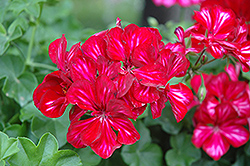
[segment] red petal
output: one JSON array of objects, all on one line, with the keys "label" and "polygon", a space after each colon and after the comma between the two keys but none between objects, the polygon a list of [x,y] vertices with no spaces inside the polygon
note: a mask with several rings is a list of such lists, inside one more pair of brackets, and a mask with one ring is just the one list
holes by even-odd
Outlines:
[{"label": "red petal", "polygon": [[66,99],[65,95],[62,95],[64,96],[57,94],[55,91],[51,90],[47,90],[43,95],[40,101],[40,106],[39,108],[42,113],[46,116],[52,118],[57,118],[63,115],[68,104],[69,104]]},{"label": "red petal", "polygon": [[111,99],[107,104],[106,108],[106,112],[113,117],[114,116],[118,115],[122,115],[126,116],[130,118],[133,118],[133,114],[131,110],[131,107],[128,105],[127,105],[125,101],[118,99]]},{"label": "red petal", "polygon": [[155,119],[161,116],[162,111],[165,106],[165,104],[167,101],[167,100],[166,96],[162,93],[160,93],[160,98],[156,101],[152,103],[150,103],[151,108],[152,118]]},{"label": "red petal", "polygon": [[151,65],[146,65],[140,68],[135,69],[134,68],[133,73],[135,76],[139,81],[142,85],[147,86],[155,87],[160,86],[165,86],[168,80],[168,77],[166,69],[160,64],[153,64]]},{"label": "red petal", "polygon": [[[100,137],[93,142],[90,146],[94,152],[100,156],[101,157],[105,159],[111,156],[116,149],[121,147],[121,144],[117,142],[117,137],[115,133],[112,129],[109,123],[106,119],[103,119],[103,120],[100,127],[101,131],[100,130],[101,134]],[[92,133],[97,131],[93,130],[92,129]],[[83,137],[82,138],[83,140]]]},{"label": "red petal", "polygon": [[207,49],[207,50],[214,58],[218,59],[223,57],[226,52],[225,48],[221,46],[221,45],[217,43],[212,43],[214,44],[210,44]]},{"label": "red petal", "polygon": [[213,133],[213,128],[214,127],[201,124],[198,124],[194,130],[192,138],[192,142],[195,146],[199,148],[202,147],[202,146],[206,140],[210,138]]},{"label": "red petal", "polygon": [[155,48],[150,44],[140,44],[139,46],[135,48],[132,54],[132,58],[131,60],[134,66],[139,67],[141,67],[148,64],[152,64],[155,63],[156,59],[158,58],[156,52],[155,53]]},{"label": "red petal", "polygon": [[166,69],[164,72],[167,70],[167,74],[168,76],[167,80],[169,80],[174,77],[180,77],[185,75],[190,64],[190,63],[186,58],[184,55],[177,53],[173,53],[169,50],[165,49],[160,52],[161,58],[161,63]]},{"label": "red petal", "polygon": [[102,119],[101,119],[97,117],[93,117],[95,118],[91,118],[83,120],[76,122],[71,123],[71,124],[69,127],[67,135],[67,139],[69,142],[70,143],[74,145],[75,142],[81,143],[79,144],[82,145],[88,146],[98,139],[101,135],[102,129],[101,131]]},{"label": "red petal", "polygon": [[121,38],[123,31],[121,28],[115,27],[116,28],[112,28],[107,34],[107,40],[108,44],[107,48],[107,52],[110,59],[118,61],[126,61],[128,57],[126,55],[124,44],[124,43]]},{"label": "red petal", "polygon": [[114,80],[117,76],[118,78],[118,75],[120,70],[121,64],[120,62],[110,61],[104,57],[100,56],[99,56],[97,60],[97,67],[99,74],[100,75],[104,75],[108,76],[111,80]]},{"label": "red petal", "polygon": [[68,100],[71,104],[77,104],[80,108],[90,110],[95,111],[95,104],[93,103],[96,103],[95,92],[95,88],[92,83],[87,80],[81,80],[73,83],[71,87],[69,89],[66,96]]},{"label": "red petal", "polygon": [[193,99],[193,94],[191,90],[185,85],[181,83],[179,83],[179,84],[167,86],[166,89],[166,95],[168,96],[170,103],[172,107],[172,110],[177,121],[178,122],[179,122],[183,119],[186,114],[188,110],[187,111],[187,106],[190,104]]},{"label": "red petal", "polygon": [[[61,66],[63,65],[59,63],[65,63],[61,60],[64,60],[66,54],[67,42],[67,41],[64,34],[63,34],[61,38],[57,39],[50,44],[49,47],[49,55],[53,63],[58,64],[56,65]],[[58,67],[61,69],[63,68]]]},{"label": "red petal", "polygon": [[100,106],[99,107],[99,108],[103,108],[110,100],[115,98],[115,93],[117,93],[117,91],[113,82],[106,76],[104,75],[100,75],[96,80],[95,84],[96,98],[97,100],[96,105]]},{"label": "red petal", "polygon": [[139,134],[133,125],[133,123],[131,121],[124,117],[120,116],[115,116],[117,117],[110,118],[109,120],[112,125],[113,129],[118,131],[118,142],[122,144],[130,145],[133,144],[140,139],[140,135]]},{"label": "red petal", "polygon": [[194,11],[194,19],[198,22],[202,24],[207,30],[208,28],[208,31],[210,31],[212,27],[212,17],[209,9],[207,8],[202,8],[201,11]]},{"label": "red petal", "polygon": [[220,39],[225,39],[232,31],[236,29],[235,27],[236,21],[236,17],[233,11],[229,9],[229,10],[224,9],[218,6],[211,9],[213,10],[211,11],[213,20],[213,33],[215,37],[215,38]]},{"label": "red petal", "polygon": [[102,37],[98,36],[91,36],[90,38],[85,41],[85,42],[81,47],[84,54],[85,55],[91,58],[95,61],[97,61],[97,59],[99,56],[103,56],[106,57],[106,43],[104,39]]},{"label": "red petal", "polygon": [[221,99],[224,98],[224,92],[226,87],[225,86],[226,84],[229,80],[228,75],[225,73],[221,73],[219,74],[212,79],[209,83],[208,85],[207,83],[207,91],[211,94],[212,94]]},{"label": "red petal", "polygon": [[88,110],[84,110],[79,107],[76,105],[72,107],[69,113],[69,117],[70,121],[78,121],[87,111]]},{"label": "red petal", "polygon": [[238,80],[240,73],[240,64],[239,63],[235,64],[235,68],[233,65],[234,64],[229,64],[229,65],[225,67],[225,70],[229,76],[232,81],[238,81]]},{"label": "red petal", "polygon": [[85,79],[91,82],[94,82],[96,78],[97,72],[96,63],[91,58],[83,56],[78,56],[74,58],[72,62],[70,72],[71,70],[71,76],[73,81],[75,81]]},{"label": "red petal", "polygon": [[131,93],[135,99],[141,102],[146,103],[151,103],[158,100],[160,98],[159,93],[160,92],[156,89],[158,88],[146,86],[142,85],[139,83],[135,81],[134,82],[132,86],[130,92],[131,90]]},{"label": "red petal", "polygon": [[119,74],[118,78],[117,79],[117,87],[118,91],[117,94],[117,98],[121,98],[122,97],[128,92],[131,87],[133,82],[135,79],[135,78],[132,74],[128,73],[125,75]]},{"label": "red petal", "polygon": [[184,29],[180,26],[176,28],[174,32],[178,39],[183,45],[184,43]]},{"label": "red petal", "polygon": [[230,145],[226,139],[222,136],[220,132],[214,132],[210,138],[206,140],[203,146],[203,150],[211,157],[215,160],[219,160],[229,149]]},{"label": "red petal", "polygon": [[240,125],[229,125],[231,126],[226,126],[220,127],[221,131],[221,133],[233,147],[239,147],[245,144],[249,139],[249,131],[247,129]]}]

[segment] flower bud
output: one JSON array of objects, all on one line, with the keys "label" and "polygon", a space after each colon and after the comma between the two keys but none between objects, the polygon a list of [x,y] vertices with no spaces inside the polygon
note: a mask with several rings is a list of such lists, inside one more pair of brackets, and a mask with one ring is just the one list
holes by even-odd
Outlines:
[{"label": "flower bud", "polygon": [[200,59],[201,64],[205,64],[207,62],[208,58],[205,54],[203,55],[202,56],[201,61]]}]

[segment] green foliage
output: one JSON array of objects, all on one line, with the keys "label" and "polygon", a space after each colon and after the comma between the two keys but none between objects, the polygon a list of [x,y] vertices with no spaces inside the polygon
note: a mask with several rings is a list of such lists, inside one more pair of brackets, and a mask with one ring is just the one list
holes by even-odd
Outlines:
[{"label": "green foliage", "polygon": [[[162,113],[161,117],[160,117],[156,119],[152,119],[152,117],[151,113],[149,114],[151,115],[145,118],[145,122],[146,126],[161,125],[163,131],[170,134],[178,134],[181,129],[183,125],[183,123],[177,123],[175,118],[174,117],[173,113],[171,109],[171,107],[169,103],[166,103],[166,105],[164,109],[163,108]],[[152,111],[148,111],[150,112]]]},{"label": "green foliage", "polygon": [[1,165],[5,165],[5,161],[3,161],[12,155],[18,152],[19,151],[17,139],[13,138],[9,138],[5,133],[0,132],[0,159]]},{"label": "green foliage", "polygon": [[161,166],[162,164],[162,152],[159,146],[156,144],[151,143],[151,139],[149,131],[144,125],[142,122],[138,121],[137,121],[135,125],[141,136],[140,140],[136,143],[132,145],[127,145],[123,146],[121,154],[125,162],[130,166],[153,166],[151,165],[157,166]]},{"label": "green foliage", "polygon": [[59,150],[58,152],[58,145],[57,141],[54,136],[49,133],[45,133],[41,138],[37,146],[30,140],[28,138],[22,137],[18,138],[18,147],[20,151],[13,155],[8,159],[8,161],[12,166],[27,165],[33,165],[50,166],[54,166],[59,165],[57,166],[65,165],[63,166],[72,165],[82,165],[81,161],[79,157],[74,151],[70,150]]},{"label": "green foliage", "polygon": [[186,166],[190,165],[195,161],[199,159],[200,159],[201,155],[200,149],[195,148],[193,144],[191,142],[191,135],[189,135],[185,133],[180,133],[180,134],[173,136],[171,136],[170,141],[171,145],[173,149],[167,151],[165,158],[168,165],[173,166]]}]

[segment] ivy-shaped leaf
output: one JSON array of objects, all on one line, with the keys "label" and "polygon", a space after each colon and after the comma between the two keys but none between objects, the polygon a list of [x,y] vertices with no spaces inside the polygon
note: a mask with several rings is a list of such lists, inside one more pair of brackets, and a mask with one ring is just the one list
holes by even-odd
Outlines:
[{"label": "ivy-shaped leaf", "polygon": [[[183,123],[177,123],[175,118],[174,117],[171,107],[169,103],[166,103],[166,105],[164,109],[163,108],[162,113],[161,117],[160,117],[156,119],[152,119],[152,114],[150,113],[150,117],[149,115],[146,119],[145,117],[145,122],[146,126],[161,125],[162,129],[163,130],[167,133],[172,134],[178,134],[181,129],[183,125]],[[148,111],[150,112],[151,112],[152,111]]]},{"label": "ivy-shaped leaf", "polygon": [[29,103],[23,107],[22,108],[20,111],[20,115],[19,118],[22,122],[27,121],[31,121],[31,119],[35,116],[40,117],[44,117],[38,109],[34,106],[34,102],[33,101]]},{"label": "ivy-shaped leaf", "polygon": [[32,100],[32,93],[34,89],[37,85],[37,81],[35,75],[29,72],[22,73],[24,69],[24,63],[22,59],[18,56],[9,56],[5,55],[5,56],[0,57],[0,64],[1,68],[0,73],[0,79],[6,77],[5,82],[3,87],[3,91],[6,95],[7,96],[11,98],[15,98],[13,99],[22,106],[23,106]]},{"label": "ivy-shaped leaf", "polygon": [[4,133],[0,132],[0,164],[4,164],[6,163],[2,160],[4,160],[14,154],[18,152],[19,150],[17,146],[17,142],[18,143],[16,139],[14,138],[10,138]]},{"label": "ivy-shaped leaf", "polygon": [[141,136],[141,139],[136,143],[132,145],[127,145],[123,146],[121,154],[123,159],[125,162],[126,163],[131,166],[153,166],[151,165],[157,166],[161,166],[162,164],[162,152],[159,146],[156,144],[151,143],[151,139],[149,131],[144,125],[142,122],[138,121],[136,123],[136,128],[138,129]]},{"label": "ivy-shaped leaf", "polygon": [[22,13],[20,12],[24,11],[33,16],[37,18],[39,17],[40,12],[40,8],[38,3],[40,2],[44,2],[47,0],[13,0],[9,8],[12,11],[17,14]]},{"label": "ivy-shaped leaf", "polygon": [[70,166],[75,165],[73,166],[78,166],[82,165],[81,161],[79,157],[74,151],[70,150],[62,150],[58,151],[58,143],[56,139],[52,134],[48,133],[45,133],[41,138],[37,146],[33,143],[30,139],[23,137],[18,138],[18,147],[20,150],[19,152],[11,156],[8,160],[9,164],[13,166],[21,166],[19,165],[32,166],[34,165],[39,166]]},{"label": "ivy-shaped leaf", "polygon": [[184,166],[191,165],[191,164],[199,159],[200,159],[201,155],[200,149],[195,148],[191,141],[191,135],[189,135],[185,133],[180,133],[180,134],[173,136],[171,136],[170,141],[171,145],[173,149],[167,151],[165,158],[168,166]]},{"label": "ivy-shaped leaf", "polygon": [[90,147],[86,147],[86,148],[77,149],[76,151],[77,153],[80,157],[83,162],[83,166],[89,166],[98,165],[101,161],[101,157],[100,157],[92,151]]},{"label": "ivy-shaped leaf", "polygon": [[68,111],[65,111],[64,115],[62,117],[56,118],[48,118],[42,115],[43,116],[35,116],[32,118],[31,125],[31,130],[34,134],[34,135],[38,137],[38,138],[42,136],[45,132],[49,132],[53,134],[57,139],[59,143],[59,147],[61,147],[66,144],[67,140],[66,139],[66,135],[68,131],[69,124]]},{"label": "ivy-shaped leaf", "polygon": [[2,34],[0,31],[0,55],[4,55],[2,54],[6,51],[10,44],[10,42],[22,36],[22,32],[20,26],[17,26],[13,31],[12,29],[12,33],[5,34],[3,30],[3,28],[6,28],[2,26],[1,28],[2,30]]}]

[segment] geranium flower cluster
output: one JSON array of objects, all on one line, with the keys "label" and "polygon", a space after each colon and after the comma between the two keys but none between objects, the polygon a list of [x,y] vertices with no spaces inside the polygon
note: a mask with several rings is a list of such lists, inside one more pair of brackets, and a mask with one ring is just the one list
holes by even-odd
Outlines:
[{"label": "geranium flower cluster", "polygon": [[[226,69],[227,73],[221,73],[217,75],[207,74],[202,74],[207,94],[203,102],[198,106],[193,119],[195,128],[192,140],[193,143],[196,147],[201,148],[211,157],[215,160],[219,160],[229,149],[230,145],[234,147],[239,147],[245,144],[249,139],[249,131],[244,127],[247,125],[250,114],[250,102],[249,87],[247,83],[243,81],[239,81],[238,78],[240,70],[240,66],[238,64],[236,68],[230,64]],[[191,80],[191,84],[195,92],[198,93],[198,90],[201,85],[201,76],[197,75]]]},{"label": "geranium flower cluster", "polygon": [[[246,16],[247,15],[240,14],[242,1],[237,1],[237,4],[234,0],[222,1],[210,1],[210,0],[202,3],[200,11],[194,11],[194,16],[193,18],[197,21],[194,25],[186,30],[186,36],[191,36],[192,48],[196,49],[196,52],[200,52],[204,49],[209,53],[216,59],[221,58],[225,55],[229,58],[235,57],[242,65],[243,72],[249,71],[250,61],[249,54],[250,56],[250,42],[248,39],[248,26],[246,23],[247,19],[249,19],[250,15]],[[246,11],[244,8],[245,13],[248,14]],[[243,6],[247,6],[245,3]],[[248,0],[248,5],[250,2]]]},{"label": "geranium flower cluster", "polygon": [[[52,42],[49,47],[49,55],[53,63],[56,64],[59,70],[51,73],[46,76],[43,81],[35,90],[33,96],[35,106],[46,116],[52,118],[56,118],[63,115],[68,104],[74,105],[70,111],[69,116],[71,122],[68,130],[67,137],[68,142],[77,148],[91,147],[94,152],[103,158],[107,158],[111,156],[113,152],[123,144],[129,145],[134,143],[141,138],[130,119],[135,119],[144,112],[148,104],[150,104],[153,118],[159,117],[168,100],[172,106],[172,109],[177,122],[181,121],[184,117],[187,111],[187,107],[193,99],[192,91],[188,87],[182,83],[174,85],[169,85],[169,80],[175,77],[181,77],[185,75],[189,66],[189,62],[186,58],[184,45],[179,43],[163,45],[162,38],[158,30],[153,28],[139,27],[134,24],[130,24],[123,29],[118,18],[117,26],[108,30],[95,34],[87,39],[83,44],[79,43],[73,45],[69,51],[66,51],[67,45],[67,41],[64,35],[60,38]],[[176,34],[181,38],[182,34]]]},{"label": "geranium flower cluster", "polygon": [[153,0],[154,4],[158,6],[164,5],[163,6],[167,7],[167,8],[177,4],[181,6],[182,7],[187,7],[198,4],[203,0]]}]

